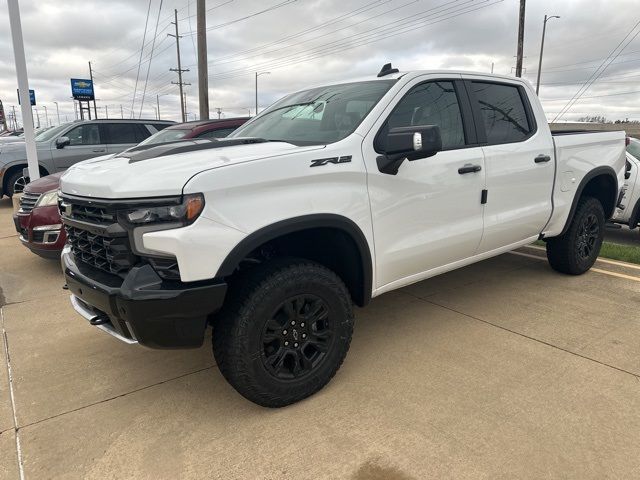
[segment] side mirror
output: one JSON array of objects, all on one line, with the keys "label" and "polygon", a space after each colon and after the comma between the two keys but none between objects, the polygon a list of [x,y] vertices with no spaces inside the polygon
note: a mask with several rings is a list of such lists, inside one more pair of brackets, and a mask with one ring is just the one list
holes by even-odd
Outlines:
[{"label": "side mirror", "polygon": [[387,135],[384,154],[377,157],[377,164],[380,172],[393,175],[396,175],[401,164],[406,160],[412,161],[432,156],[442,150],[442,141],[439,127],[434,125],[424,125],[420,126],[399,127],[390,129]]},{"label": "side mirror", "polygon": [[56,147],[59,149],[61,149],[70,144],[70,140],[69,137],[63,136],[61,137],[59,137],[56,141]]}]

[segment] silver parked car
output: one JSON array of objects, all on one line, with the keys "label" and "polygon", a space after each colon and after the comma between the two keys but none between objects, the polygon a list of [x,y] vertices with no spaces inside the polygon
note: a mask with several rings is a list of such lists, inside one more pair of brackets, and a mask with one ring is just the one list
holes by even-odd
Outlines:
[{"label": "silver parked car", "polygon": [[[41,132],[36,135],[38,159],[42,176],[66,170],[69,166],[86,159],[112,153],[118,153],[139,143],[148,137],[174,123],[170,121],[154,120],[134,120],[99,119],[95,120],[84,120],[67,123]],[[23,169],[27,166],[25,142],[0,144],[0,199],[3,194],[11,197],[13,193],[21,191],[27,181],[23,174]]]}]

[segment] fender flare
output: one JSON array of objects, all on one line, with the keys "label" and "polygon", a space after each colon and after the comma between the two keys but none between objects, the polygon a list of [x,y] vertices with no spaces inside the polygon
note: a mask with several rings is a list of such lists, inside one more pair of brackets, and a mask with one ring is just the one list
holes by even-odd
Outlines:
[{"label": "fender flare", "polygon": [[358,225],[347,217],[335,214],[310,214],[280,221],[261,228],[247,236],[232,249],[219,268],[215,277],[219,278],[230,276],[236,269],[242,260],[255,249],[268,242],[284,235],[314,228],[330,228],[342,231],[354,242],[360,254],[361,272],[363,283],[363,298],[361,303],[367,304],[371,298],[372,293],[373,271],[372,257],[367,239]]},{"label": "fender flare", "polygon": [[584,176],[579,185],[574,196],[569,214],[562,231],[559,235],[564,235],[568,229],[574,216],[578,202],[581,197],[586,186],[592,179],[598,176],[605,175],[609,176],[613,180],[615,187],[612,202],[613,208],[611,212],[604,212],[607,219],[613,215],[617,201],[619,189],[617,176],[613,168],[609,166],[599,166],[590,171]]}]

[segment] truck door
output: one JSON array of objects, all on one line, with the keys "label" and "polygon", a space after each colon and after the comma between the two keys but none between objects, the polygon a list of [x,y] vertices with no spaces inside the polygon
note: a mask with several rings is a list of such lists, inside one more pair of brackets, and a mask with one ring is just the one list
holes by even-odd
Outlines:
[{"label": "truck door", "polygon": [[[474,255],[480,242],[483,229],[481,196],[485,181],[483,151],[477,143],[469,102],[461,78],[440,78],[427,75],[408,83],[399,94],[400,100],[389,105],[365,138],[362,146],[366,165],[375,243],[376,267],[376,287],[383,290],[413,282],[428,276],[428,272]],[[403,163],[396,175],[380,173],[375,158],[384,152],[384,140],[389,129],[416,125],[439,125],[444,150],[431,157]]]},{"label": "truck door", "polygon": [[[468,78],[466,84],[474,111],[480,141],[485,144],[483,148],[486,168],[487,201],[484,207],[484,233],[478,253],[482,253],[510,245],[539,235],[548,221],[552,212],[552,194],[555,171],[553,144],[547,124],[538,125],[528,95],[530,91],[518,83],[499,82]],[[542,111],[540,118],[544,122]]]},{"label": "truck door", "polygon": [[69,138],[70,143],[62,148],[56,148],[56,142],[53,142],[51,151],[54,164],[58,171],[64,171],[72,165],[86,159],[102,155],[106,152],[106,146],[101,138],[99,126],[97,123],[88,123],[79,125],[66,132],[63,136]]}]

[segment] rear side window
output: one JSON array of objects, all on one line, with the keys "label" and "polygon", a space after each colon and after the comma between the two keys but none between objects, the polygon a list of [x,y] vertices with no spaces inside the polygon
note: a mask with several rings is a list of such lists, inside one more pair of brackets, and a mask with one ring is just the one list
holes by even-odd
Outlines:
[{"label": "rear side window", "polygon": [[237,128],[223,128],[225,129],[220,129],[207,131],[202,133],[197,136],[197,138],[203,138],[207,139],[214,138],[222,138],[226,137]]},{"label": "rear side window", "polygon": [[134,124],[128,124],[124,123],[110,124],[106,123],[104,126],[107,138],[107,142],[110,144],[137,144],[136,125]]},{"label": "rear side window", "polygon": [[518,142],[522,141],[529,137],[532,132],[532,126],[528,120],[526,108],[519,87],[511,85],[479,82],[472,82],[472,87],[485,129],[488,144],[500,144]]},{"label": "rear side window", "polygon": [[160,131],[166,128],[172,124],[162,123],[158,123],[160,124],[153,124],[153,127]]}]

